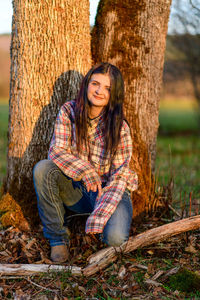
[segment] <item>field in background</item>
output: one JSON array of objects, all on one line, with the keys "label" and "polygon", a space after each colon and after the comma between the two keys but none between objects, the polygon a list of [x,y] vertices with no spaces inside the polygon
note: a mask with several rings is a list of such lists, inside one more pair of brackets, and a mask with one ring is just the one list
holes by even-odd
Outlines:
[{"label": "field in background", "polygon": [[190,192],[192,192],[192,202],[200,203],[200,171],[199,166],[200,148],[200,144],[198,122],[198,105],[194,99],[179,98],[179,99],[170,98],[161,101],[160,106],[159,123],[160,121],[159,133],[157,141],[157,149],[156,172],[158,182],[158,186],[166,186],[172,177],[173,183],[173,204],[180,207],[184,202],[189,202]]},{"label": "field in background", "polygon": [[3,97],[8,97],[9,91],[9,86],[10,68],[10,46],[11,36],[9,35],[0,35],[0,98]]},{"label": "field in background", "polygon": [[0,101],[0,186],[2,185],[3,179],[6,173],[6,156],[7,138],[8,119],[8,104],[4,101],[7,99],[2,99],[4,100]]},{"label": "field in background", "polygon": [[173,180],[173,187],[172,191],[173,199],[173,203],[176,207],[180,207],[184,202],[189,203],[190,192],[192,192],[192,201],[195,205],[200,204],[200,170],[199,166],[200,148],[200,139],[195,135],[188,135],[184,137],[180,135],[176,136],[160,136],[159,134],[157,142],[157,151],[156,170],[156,174],[158,182],[158,186],[162,187],[168,185],[171,179]]},{"label": "field in background", "polygon": [[160,107],[159,120],[160,122],[159,133],[163,135],[191,134],[198,134],[198,106],[197,102],[193,99],[183,98],[176,99],[172,98],[168,98],[160,101]]},{"label": "field in background", "polygon": [[[193,102],[184,100],[178,101],[172,100],[174,101],[168,101],[168,103],[161,101],[160,110],[160,128],[157,143],[157,150],[156,173],[158,182],[158,186],[166,186],[169,182],[172,176],[174,183],[173,197],[174,205],[180,205],[180,198],[184,201],[188,202],[190,192],[192,192],[192,197],[193,201],[200,200],[200,171],[199,167],[200,147],[200,140],[197,134],[198,130],[197,114],[194,108],[196,104]],[[8,103],[7,99],[2,99],[2,102],[0,99],[0,186],[1,184],[6,172],[6,153],[7,135],[8,113]],[[177,105],[178,102],[179,108]]]},{"label": "field in background", "polygon": [[1,96],[0,101],[0,105],[4,105],[4,104],[8,106],[9,102],[9,99],[5,97],[2,98]]}]

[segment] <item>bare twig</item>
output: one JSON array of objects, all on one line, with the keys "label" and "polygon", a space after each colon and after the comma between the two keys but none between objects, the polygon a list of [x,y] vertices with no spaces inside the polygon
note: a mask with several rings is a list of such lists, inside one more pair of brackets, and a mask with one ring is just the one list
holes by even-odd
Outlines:
[{"label": "bare twig", "polygon": [[168,206],[174,213],[175,214],[181,218],[181,214],[178,212],[169,204]]},{"label": "bare twig", "polygon": [[192,193],[191,191],[189,195],[190,202],[189,213],[190,218],[191,217],[192,203]]},{"label": "bare twig", "polygon": [[0,276],[0,279],[12,280],[15,279],[13,280],[18,279],[26,279],[26,277],[24,276]]},{"label": "bare twig", "polygon": [[35,286],[39,287],[41,289],[53,292],[57,294],[59,291],[60,290],[53,290],[49,288],[42,286],[36,283],[30,279],[26,277],[25,279],[30,283],[34,285]]},{"label": "bare twig", "polygon": [[197,6],[193,4],[192,0],[189,0],[190,3],[193,8],[200,12],[200,10]]},{"label": "bare twig", "polygon": [[89,213],[84,213],[80,214],[74,214],[67,217],[66,216],[66,220],[73,219],[71,218],[83,216],[88,216],[91,214]]},{"label": "bare twig", "polygon": [[153,280],[157,280],[160,276],[164,274],[164,271],[163,270],[159,270],[151,279]]}]

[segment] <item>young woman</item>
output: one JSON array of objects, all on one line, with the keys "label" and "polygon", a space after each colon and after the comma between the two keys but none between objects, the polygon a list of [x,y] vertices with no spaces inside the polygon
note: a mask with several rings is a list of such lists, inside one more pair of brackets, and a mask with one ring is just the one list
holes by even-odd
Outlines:
[{"label": "young woman", "polygon": [[57,118],[48,156],[48,160],[41,161],[34,167],[34,181],[38,202],[38,208],[43,227],[44,236],[50,241],[51,251],[51,259],[56,262],[63,262],[67,260],[68,256],[67,242],[69,238],[64,220],[65,210],[67,208],[77,213],[91,213],[86,222],[86,233],[100,234],[102,241],[115,247],[128,240],[132,216],[132,206],[130,192],[137,188],[137,175],[128,168],[132,152],[132,143],[129,126],[123,116],[124,84],[121,73],[117,67],[108,63],[99,63],[89,70],[82,83],[79,94],[76,100],[67,102],[62,106]]}]

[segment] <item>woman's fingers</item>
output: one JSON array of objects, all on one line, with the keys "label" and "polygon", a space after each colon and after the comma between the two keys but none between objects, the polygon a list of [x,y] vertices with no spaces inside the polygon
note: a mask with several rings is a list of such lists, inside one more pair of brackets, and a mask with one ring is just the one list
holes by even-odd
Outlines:
[{"label": "woman's fingers", "polygon": [[102,187],[100,183],[93,185],[91,189],[93,192],[97,192],[98,190],[98,197],[100,197],[102,193]]},{"label": "woman's fingers", "polygon": [[98,197],[101,197],[102,193],[102,188],[101,184],[99,184],[97,185],[98,191]]},{"label": "woman's fingers", "polygon": [[92,191],[92,192],[96,192],[97,188],[97,185],[93,184],[94,185],[89,185],[85,188],[87,188],[87,192]]},{"label": "woman's fingers", "polygon": [[92,191],[95,192],[97,191],[97,185],[95,184],[93,185],[92,186]]},{"label": "woman's fingers", "polygon": [[88,185],[87,188],[86,186],[87,192],[92,191],[93,192],[97,192],[98,190],[98,196],[100,197],[102,193],[102,188],[100,183],[96,183],[98,184]]}]

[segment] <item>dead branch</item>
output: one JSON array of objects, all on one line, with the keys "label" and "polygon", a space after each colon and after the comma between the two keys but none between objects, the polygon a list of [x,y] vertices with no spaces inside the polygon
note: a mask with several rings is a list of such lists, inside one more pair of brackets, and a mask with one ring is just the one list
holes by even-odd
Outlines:
[{"label": "dead branch", "polygon": [[74,275],[80,275],[82,274],[81,269],[80,267],[72,266],[51,265],[46,264],[0,264],[0,280],[2,275],[14,275],[25,276],[32,275],[38,273],[58,272],[64,271],[66,272],[70,272]]},{"label": "dead branch", "polygon": [[128,242],[123,243],[120,247],[110,247],[103,249],[96,253],[92,255],[88,258],[89,264],[85,268],[81,269],[80,267],[72,266],[51,265],[39,264],[0,264],[0,279],[2,275],[19,275],[23,276],[32,275],[37,273],[66,271],[72,273],[72,275],[76,275],[81,276],[82,274],[86,276],[90,276],[96,273],[104,268],[109,264],[117,259],[118,256],[124,253],[128,253],[135,250],[152,244],[157,243],[184,232],[195,230],[200,228],[200,215],[199,215],[184,219],[154,228],[129,239]]},{"label": "dead branch", "polygon": [[167,224],[154,228],[129,239],[128,242],[123,243],[120,247],[109,247],[98,252],[89,257],[89,264],[83,270],[83,274],[86,276],[90,276],[104,268],[110,263],[116,260],[118,256],[121,252],[126,253],[133,251],[137,249],[165,240],[175,235],[185,232],[198,229],[200,228],[200,215],[192,217]]}]

